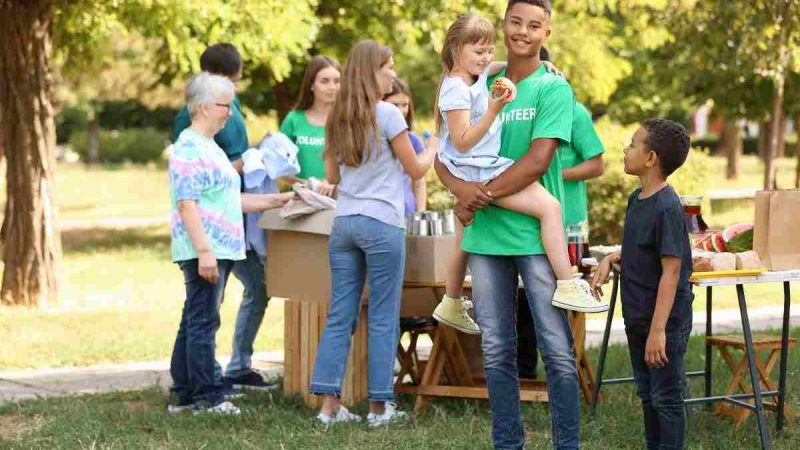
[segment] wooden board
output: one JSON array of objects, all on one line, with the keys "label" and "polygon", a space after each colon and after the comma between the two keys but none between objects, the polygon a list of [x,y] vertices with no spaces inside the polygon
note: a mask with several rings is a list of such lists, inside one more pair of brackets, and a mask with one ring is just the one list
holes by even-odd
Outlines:
[{"label": "wooden board", "polygon": [[758,268],[760,269],[738,270],[717,271],[701,272],[693,272],[689,280],[692,282],[705,279],[716,278],[730,277],[753,276],[761,275],[768,270],[765,268]]},{"label": "wooden board", "polygon": [[[326,324],[329,307],[327,303],[302,301],[286,299],[284,309],[285,319],[284,340],[284,395],[299,395],[310,408],[318,408],[322,398],[310,393],[309,389],[319,347],[319,342]],[[361,316],[356,330],[352,337],[352,343],[347,364],[347,370],[342,385],[342,403],[350,406],[367,398],[367,333],[366,324],[367,308],[363,306],[360,310]]]}]

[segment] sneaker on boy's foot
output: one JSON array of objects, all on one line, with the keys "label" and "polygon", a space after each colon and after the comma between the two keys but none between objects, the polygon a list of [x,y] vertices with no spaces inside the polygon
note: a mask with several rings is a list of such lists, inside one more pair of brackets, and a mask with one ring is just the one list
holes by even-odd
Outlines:
[{"label": "sneaker on boy's foot", "polygon": [[245,395],[241,389],[236,388],[231,384],[224,380],[223,383],[223,395],[225,400],[232,400],[241,398]]},{"label": "sneaker on boy's foot", "polygon": [[195,408],[194,413],[196,415],[210,413],[208,414],[227,415],[237,415],[241,414],[241,410],[230,402],[225,401],[213,406],[199,406]]},{"label": "sneaker on boy's foot", "polygon": [[402,411],[397,410],[395,403],[386,401],[385,404],[385,408],[382,414],[369,413],[367,417],[368,427],[376,427],[404,421],[408,418],[408,414]]},{"label": "sneaker on boy's foot", "polygon": [[341,405],[338,410],[335,414],[331,415],[327,415],[320,412],[317,416],[317,418],[321,424],[325,426],[329,426],[337,423],[354,422],[359,422],[362,420],[361,416],[351,413],[350,413],[348,409]]},{"label": "sneaker on boy's foot", "polygon": [[560,308],[587,313],[596,313],[608,311],[608,305],[597,300],[591,293],[591,289],[589,285],[585,280],[579,279],[572,279],[570,280],[557,280],[557,287],[552,301],[552,305]]},{"label": "sneaker on boy's foot", "polygon": [[279,386],[277,382],[271,381],[267,381],[258,373],[254,371],[251,371],[243,375],[235,377],[225,377],[226,383],[231,385],[235,389],[250,390],[267,391],[277,389]]},{"label": "sneaker on boy's foot", "polygon": [[480,330],[478,326],[468,314],[468,310],[471,306],[471,302],[467,301],[463,298],[459,299],[454,299],[444,294],[441,302],[438,304],[433,313],[433,318],[445,325],[455,328],[460,331],[469,334],[480,334]]},{"label": "sneaker on boy's foot", "polygon": [[183,404],[180,403],[176,404],[167,404],[167,414],[178,414],[190,411],[194,409],[194,403],[187,403]]}]

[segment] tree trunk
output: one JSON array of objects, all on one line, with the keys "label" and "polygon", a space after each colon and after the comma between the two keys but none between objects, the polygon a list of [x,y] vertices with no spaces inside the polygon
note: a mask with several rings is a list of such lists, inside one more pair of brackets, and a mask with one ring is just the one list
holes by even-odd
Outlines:
[{"label": "tree trunk", "polygon": [[[2,167],[2,163],[5,153],[5,137],[3,133],[2,132],[4,126],[3,124],[3,120],[2,107],[0,107],[0,167]],[[1,235],[0,238],[1,240]]]},{"label": "tree trunk", "polygon": [[742,154],[742,142],[741,131],[738,125],[734,120],[726,119],[723,126],[719,147],[723,151],[727,158],[726,179],[738,179],[741,154]]},{"label": "tree trunk", "polygon": [[777,150],[779,142],[780,127],[780,119],[782,115],[782,106],[784,94],[784,80],[780,77],[776,82],[776,89],[773,100],[772,116],[773,118],[770,133],[770,139],[765,161],[764,189],[776,189],[776,177],[774,160],[777,154]]},{"label": "tree trunk", "polygon": [[282,123],[284,119],[293,106],[291,103],[288,80],[284,79],[273,86],[273,94],[276,100],[278,117],[278,124]]},{"label": "tree trunk", "polygon": [[797,138],[795,146],[795,156],[797,159],[795,185],[795,189],[800,189],[800,112],[798,112],[795,119],[795,131],[797,135]]},{"label": "tree trunk", "polygon": [[766,158],[768,151],[770,139],[770,133],[771,121],[763,121],[759,123],[758,134],[758,156],[762,161],[766,161]]},{"label": "tree trunk", "polygon": [[88,146],[87,155],[85,163],[88,166],[98,163],[99,157],[99,142],[100,126],[97,112],[95,110],[93,120],[89,123]]},{"label": "tree trunk", "polygon": [[785,148],[786,139],[785,141],[786,131],[786,115],[785,111],[781,111],[781,115],[779,123],[778,142],[775,155],[776,158],[784,158],[786,153]]},{"label": "tree trunk", "polygon": [[[778,146],[782,141],[781,137],[783,117],[783,104],[785,91],[786,75],[790,62],[789,38],[790,34],[789,25],[785,24],[780,27],[778,40],[779,44],[775,76],[773,80],[775,89],[773,100],[772,114],[773,122],[770,133],[770,143],[765,166],[764,189],[778,189],[774,159],[778,153]],[[789,1],[775,2],[776,8],[775,24],[783,24],[786,18],[791,14]]]},{"label": "tree trunk", "polygon": [[0,67],[0,108],[7,119],[3,124],[0,133],[5,137],[7,170],[7,197],[2,231],[4,267],[0,300],[3,304],[35,306],[57,299],[57,275],[61,257],[60,233],[57,227],[56,210],[54,202],[55,132],[51,103],[51,41],[50,28],[53,10],[52,0],[0,0]]}]

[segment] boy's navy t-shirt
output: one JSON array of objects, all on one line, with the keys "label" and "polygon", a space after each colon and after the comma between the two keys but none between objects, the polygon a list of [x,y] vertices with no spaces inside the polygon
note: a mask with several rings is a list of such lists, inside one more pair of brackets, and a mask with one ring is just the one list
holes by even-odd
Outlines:
[{"label": "boy's navy t-shirt", "polygon": [[671,186],[667,186],[655,194],[645,199],[639,199],[641,188],[635,190],[629,197],[624,227],[621,262],[622,268],[621,289],[623,313],[626,327],[638,329],[649,329],[653,316],[662,270],[661,257],[672,256],[681,258],[681,268],[676,293],[676,297],[666,327],[666,331],[677,331],[692,320],[692,303],[694,296],[691,290],[689,279],[693,269],[691,251],[687,230],[679,197]]}]

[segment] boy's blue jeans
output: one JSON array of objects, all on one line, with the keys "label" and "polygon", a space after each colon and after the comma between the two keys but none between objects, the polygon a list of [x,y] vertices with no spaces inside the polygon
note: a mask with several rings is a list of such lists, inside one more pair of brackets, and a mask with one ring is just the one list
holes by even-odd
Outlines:
[{"label": "boy's blue jeans", "polygon": [[649,328],[626,327],[626,331],[633,373],[637,386],[637,394],[641,399],[644,418],[645,435],[648,450],[664,450],[683,449],[685,440],[686,422],[684,403],[684,391],[686,383],[684,361],[689,336],[691,332],[691,319],[680,330],[666,331],[666,354],[669,362],[661,368],[650,368],[644,360]]},{"label": "boy's blue jeans", "polygon": [[240,261],[236,261],[233,267],[233,274],[241,281],[244,288],[242,299],[237,315],[232,350],[232,355],[226,369],[226,376],[231,377],[237,377],[245,375],[252,371],[252,365],[253,345],[263,319],[269,300],[267,296],[264,271],[266,262],[253,250],[247,250],[246,259]]}]

